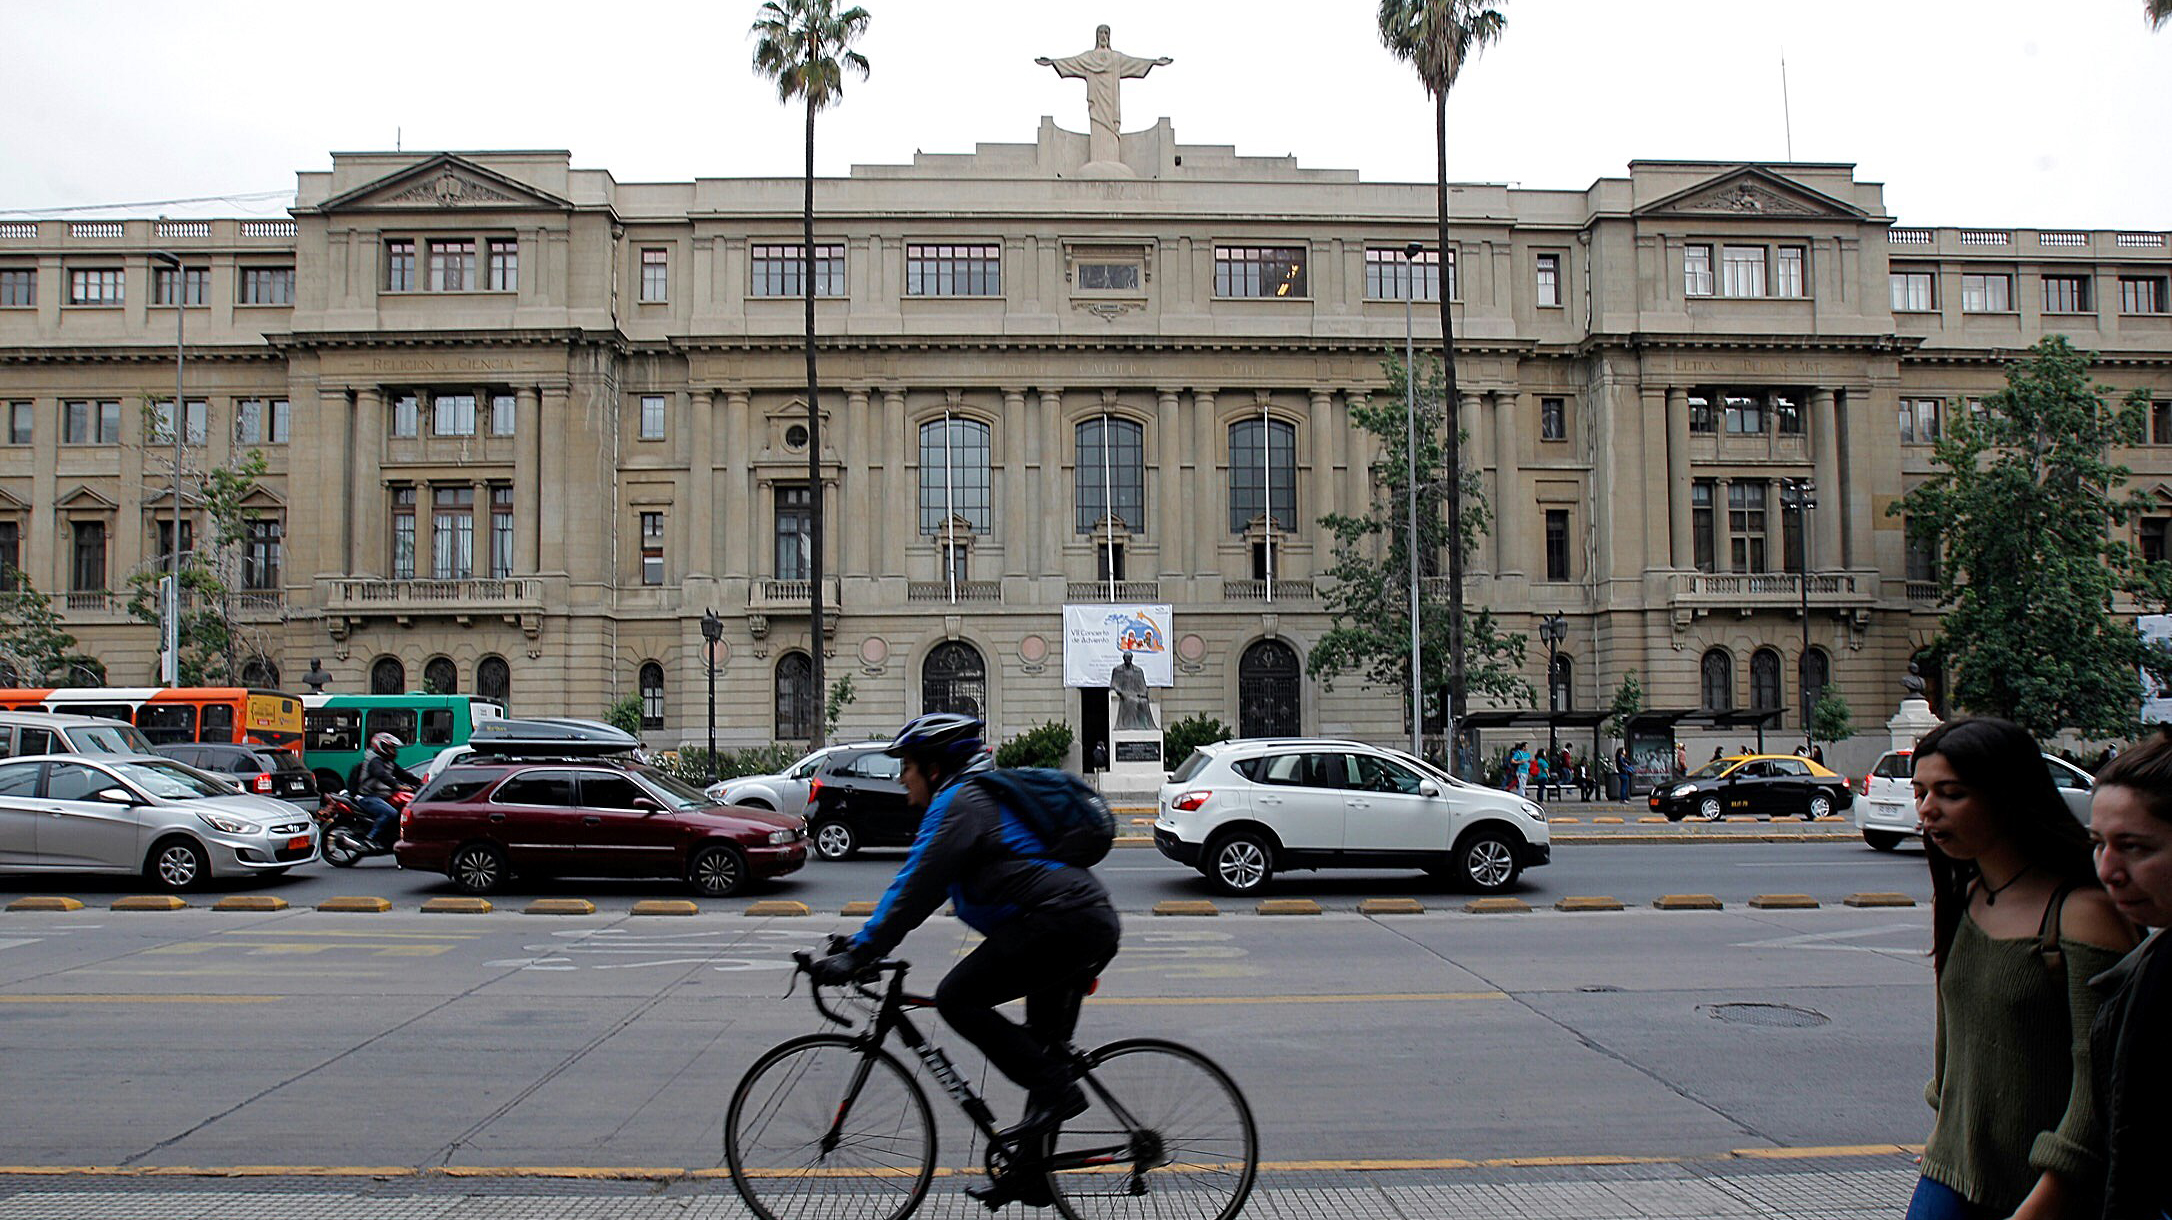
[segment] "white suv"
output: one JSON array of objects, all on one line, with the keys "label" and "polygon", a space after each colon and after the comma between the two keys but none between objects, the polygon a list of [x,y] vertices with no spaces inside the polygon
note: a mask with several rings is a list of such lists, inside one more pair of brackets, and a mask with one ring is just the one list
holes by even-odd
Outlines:
[{"label": "white suv", "polygon": [[[1854,802],[1855,821],[1867,844],[1880,851],[1893,851],[1905,838],[1921,834],[1912,788],[1912,750],[1898,750],[1885,752],[1858,784],[1860,799]],[[2045,765],[2061,797],[2075,817],[2086,826],[2090,819],[2089,805],[2094,780],[2089,774],[2053,755],[2044,754]]]},{"label": "white suv", "polygon": [[1513,794],[1458,781],[1405,753],[1351,741],[1312,739],[1247,739],[1202,745],[1184,761],[1160,790],[1154,842],[1165,856],[1197,869],[1218,889],[1233,896],[1257,893],[1281,870],[1327,868],[1404,868],[1455,878],[1483,893],[1499,892],[1512,884],[1522,869],[1549,862],[1550,832],[1543,808]]}]

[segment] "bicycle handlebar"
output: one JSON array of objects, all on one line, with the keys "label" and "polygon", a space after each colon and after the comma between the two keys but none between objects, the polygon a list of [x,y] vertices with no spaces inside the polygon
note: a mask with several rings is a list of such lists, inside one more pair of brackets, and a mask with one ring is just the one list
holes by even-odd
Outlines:
[{"label": "bicycle handlebar", "polygon": [[[810,997],[819,1014],[833,1024],[848,1027],[854,1026],[856,1022],[836,1012],[825,1003],[822,995],[823,985],[815,982],[811,974],[811,968],[816,958],[810,951],[803,950],[792,953],[797,973],[809,975]],[[878,977],[886,973],[902,974],[907,968],[908,963],[897,959],[884,959],[871,964],[862,971],[863,976],[836,986],[841,989],[848,987],[866,999],[879,1003],[885,999],[881,993],[868,985],[865,979]]]}]

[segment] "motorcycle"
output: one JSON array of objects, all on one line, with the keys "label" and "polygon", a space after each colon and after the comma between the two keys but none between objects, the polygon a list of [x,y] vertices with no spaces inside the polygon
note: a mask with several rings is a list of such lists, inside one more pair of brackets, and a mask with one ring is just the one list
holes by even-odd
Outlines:
[{"label": "motorcycle", "polygon": [[[361,807],[358,795],[345,791],[325,794],[322,804],[313,816],[321,828],[321,854],[326,863],[339,868],[348,868],[371,856],[390,855],[392,848],[373,846],[368,836],[376,817]],[[398,789],[386,798],[398,811],[403,812],[415,793],[406,789]]]}]

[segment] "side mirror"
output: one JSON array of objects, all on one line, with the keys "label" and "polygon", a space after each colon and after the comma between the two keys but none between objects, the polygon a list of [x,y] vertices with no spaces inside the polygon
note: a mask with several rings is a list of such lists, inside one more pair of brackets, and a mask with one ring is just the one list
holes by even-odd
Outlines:
[{"label": "side mirror", "polygon": [[660,803],[648,797],[641,796],[633,798],[632,807],[648,813],[661,812],[663,808]]},{"label": "side mirror", "polygon": [[1430,798],[1438,797],[1441,791],[1436,784],[1430,780],[1421,780],[1417,792],[1422,796]]},{"label": "side mirror", "polygon": [[127,806],[132,806],[137,803],[134,795],[124,788],[116,786],[103,789],[94,794],[94,799],[106,803]]}]

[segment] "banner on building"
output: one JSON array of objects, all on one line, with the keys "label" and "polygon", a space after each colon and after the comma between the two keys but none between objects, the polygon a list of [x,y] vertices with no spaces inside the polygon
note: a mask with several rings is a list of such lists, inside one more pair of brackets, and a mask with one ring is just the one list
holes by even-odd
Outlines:
[{"label": "banner on building", "polygon": [[1171,607],[1167,605],[1065,605],[1064,683],[1068,687],[1109,687],[1109,675],[1127,654],[1144,673],[1149,687],[1168,687],[1174,685],[1171,652]]}]

